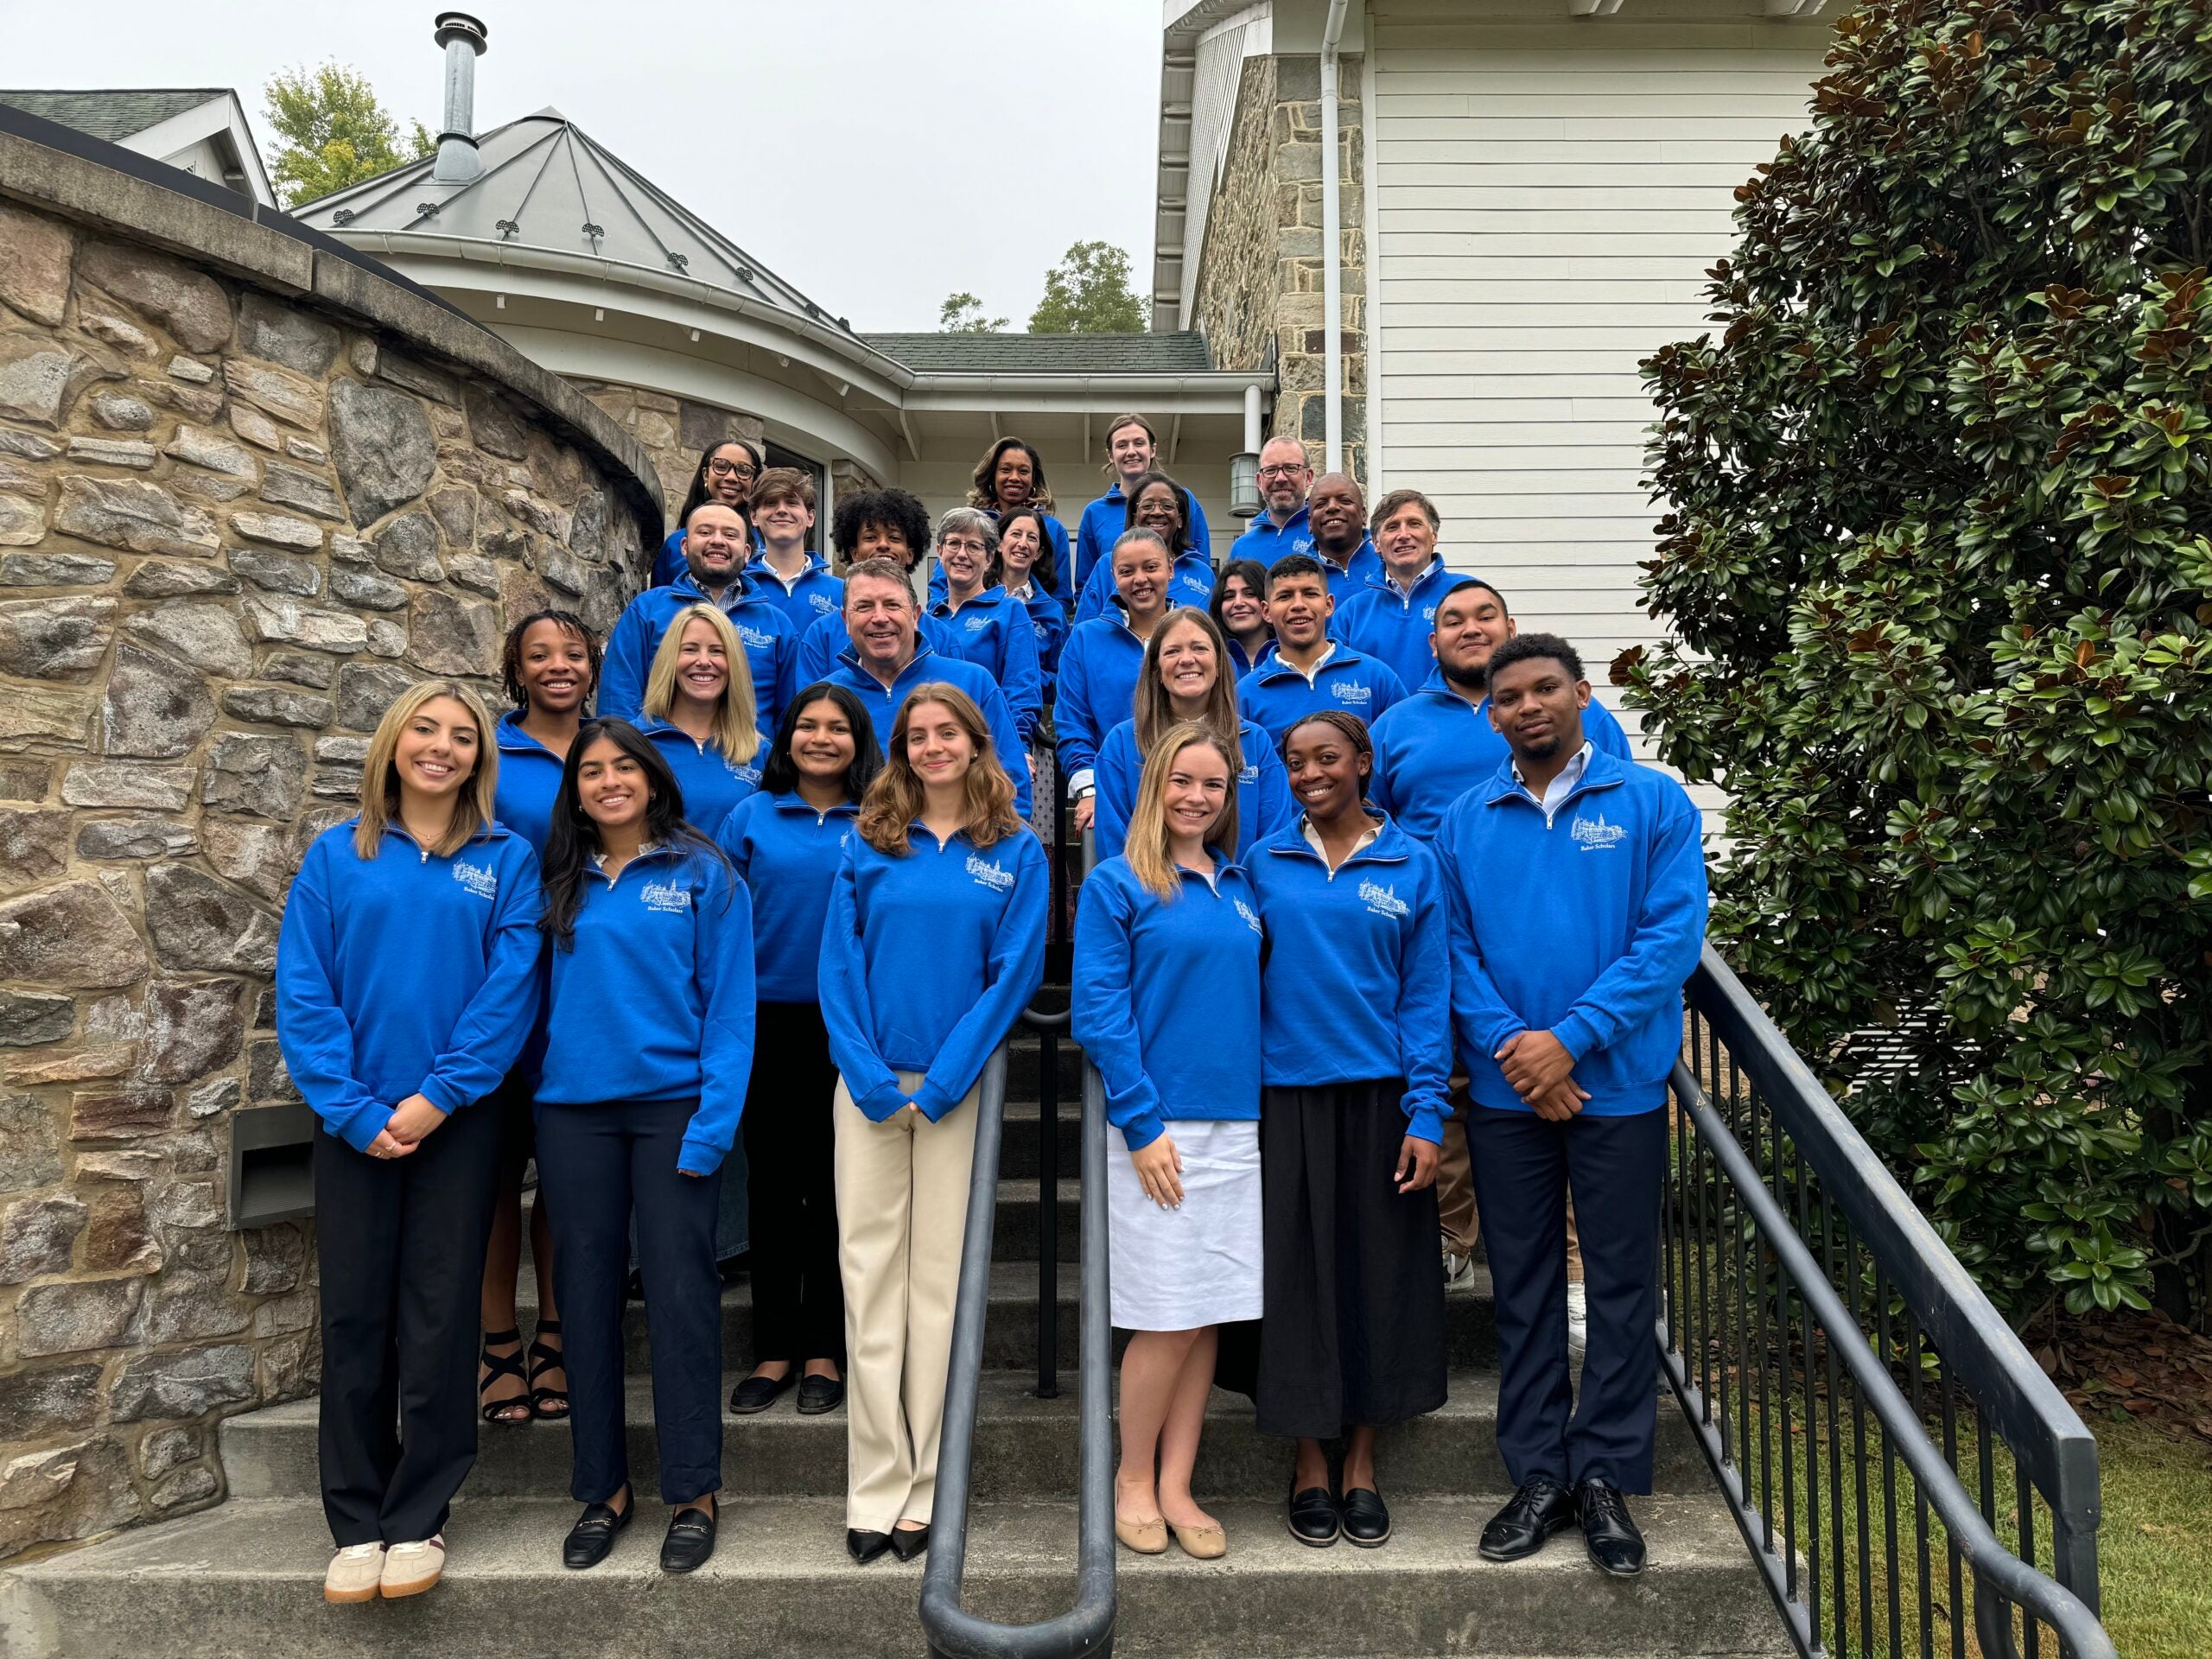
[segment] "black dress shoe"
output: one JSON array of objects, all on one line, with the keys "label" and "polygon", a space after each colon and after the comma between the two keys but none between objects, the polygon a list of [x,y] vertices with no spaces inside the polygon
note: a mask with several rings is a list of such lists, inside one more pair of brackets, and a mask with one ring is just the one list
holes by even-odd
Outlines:
[{"label": "black dress shoe", "polygon": [[673,1574],[689,1573],[704,1564],[714,1553],[718,1520],[718,1505],[711,1497],[707,1509],[689,1508],[679,1510],[671,1520],[661,1549],[660,1562],[663,1572]]},{"label": "black dress shoe", "polygon": [[918,1529],[895,1529],[890,1535],[890,1549],[900,1562],[910,1562],[926,1552],[930,1540],[930,1527],[925,1524]]},{"label": "black dress shoe", "polygon": [[1591,1559],[1607,1575],[1634,1578],[1643,1571],[1646,1557],[1645,1541],[1630,1517],[1624,1494],[1616,1486],[1599,1478],[1582,1482],[1574,1491],[1576,1510]]},{"label": "black dress shoe", "polygon": [[752,1375],[737,1383],[729,1398],[729,1408],[734,1414],[753,1414],[766,1410],[785,1392],[796,1384],[796,1372],[788,1371],[781,1378],[772,1378]]},{"label": "black dress shoe", "polygon": [[891,1535],[884,1532],[848,1529],[846,1535],[846,1545],[849,1554],[856,1563],[866,1566],[889,1552],[892,1543]]},{"label": "black dress shoe", "polygon": [[1345,1491],[1341,1505],[1342,1527],[1345,1538],[1357,1548],[1377,1548],[1389,1541],[1392,1530],[1389,1512],[1377,1491],[1369,1488],[1355,1488]]},{"label": "black dress shoe", "polygon": [[569,1533],[563,1546],[563,1567],[574,1570],[586,1570],[601,1563],[611,1551],[617,1535],[630,1524],[635,1511],[634,1500],[619,1513],[605,1503],[589,1503]]},{"label": "black dress shoe", "polygon": [[1479,1554],[1487,1560],[1501,1562],[1518,1560],[1535,1554],[1554,1534],[1573,1523],[1578,1515],[1573,1497],[1567,1490],[1546,1477],[1535,1477],[1522,1484],[1512,1499],[1492,1517],[1483,1531],[1478,1547]]},{"label": "black dress shoe", "polygon": [[1292,1491],[1288,1502],[1288,1526],[1291,1535],[1302,1544],[1315,1548],[1327,1548],[1336,1543],[1341,1528],[1336,1502],[1327,1486],[1314,1486]]},{"label": "black dress shoe", "polygon": [[822,1414],[832,1411],[844,1401],[846,1386],[842,1380],[808,1374],[799,1382],[797,1410],[799,1414]]}]

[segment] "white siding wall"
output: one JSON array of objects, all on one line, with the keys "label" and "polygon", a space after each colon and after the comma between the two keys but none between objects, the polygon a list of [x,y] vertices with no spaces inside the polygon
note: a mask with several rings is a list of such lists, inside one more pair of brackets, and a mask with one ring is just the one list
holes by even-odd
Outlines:
[{"label": "white siding wall", "polygon": [[1654,416],[1636,365],[1662,344],[1703,333],[1702,273],[1731,246],[1732,191],[1789,131],[1802,130],[1827,31],[1821,24],[1777,23],[1675,0],[1631,0],[1613,17],[1565,18],[1561,4],[1470,7],[1462,0],[1374,0],[1373,294],[1379,368],[1380,486],[1424,488],[1440,505],[1448,562],[1497,582],[1525,629],[1559,632],[1577,645],[1607,702],[1606,668],[1618,651],[1660,632],[1639,605],[1637,563],[1651,556],[1656,509],[1638,486],[1645,429]]}]

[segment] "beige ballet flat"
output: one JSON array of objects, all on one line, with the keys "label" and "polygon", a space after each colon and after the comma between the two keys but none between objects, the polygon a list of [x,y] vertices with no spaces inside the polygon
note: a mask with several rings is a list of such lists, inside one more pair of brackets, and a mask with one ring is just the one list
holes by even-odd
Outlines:
[{"label": "beige ballet flat", "polygon": [[1163,1522],[1166,1530],[1187,1555],[1196,1560],[1207,1560],[1221,1559],[1227,1552],[1225,1532],[1219,1525],[1185,1528]]},{"label": "beige ballet flat", "polygon": [[1168,1531],[1163,1517],[1143,1522],[1128,1522],[1117,1516],[1115,1520],[1115,1533],[1119,1542],[1138,1554],[1156,1555],[1164,1554],[1168,1547]]}]

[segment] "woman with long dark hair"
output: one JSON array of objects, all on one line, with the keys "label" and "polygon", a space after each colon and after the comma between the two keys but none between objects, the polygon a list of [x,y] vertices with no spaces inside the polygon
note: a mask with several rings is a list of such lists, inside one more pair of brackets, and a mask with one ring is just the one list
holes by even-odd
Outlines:
[{"label": "woman with long dark hair", "polygon": [[[1439,1224],[1434,1185],[1451,1052],[1449,918],[1440,874],[1430,850],[1364,802],[1373,751],[1363,721],[1344,710],[1321,709],[1301,719],[1286,733],[1287,767],[1304,817],[1262,842],[1249,865],[1274,948],[1263,974],[1262,1147],[1266,1167],[1266,1292],[1255,1398],[1261,1429],[1297,1440],[1287,1524],[1300,1543],[1325,1548],[1341,1534],[1357,1547],[1379,1547],[1391,1534],[1374,1465],[1376,1430],[1440,1408],[1446,1393],[1443,1285],[1434,1266]],[[1340,1484],[1332,1488],[1323,1441],[1346,1440]]]},{"label": "woman with long dark hair", "polygon": [[818,987],[838,1078],[835,1095],[836,1192],[849,1359],[848,1552],[865,1564],[890,1551],[909,1560],[927,1548],[982,1071],[1040,983],[1051,877],[1043,849],[1016,814],[1014,783],[995,755],[989,726],[970,697],[950,683],[918,684],[896,713],[880,772],[868,790],[831,893]]},{"label": "woman with long dark hair", "polygon": [[1116,1532],[1138,1554],[1163,1554],[1172,1535],[1188,1555],[1211,1560],[1227,1553],[1224,1529],[1198,1504],[1191,1486],[1223,1324],[1256,1319],[1262,1308],[1262,1192],[1258,1141],[1260,978],[1265,941],[1250,881],[1230,855],[1237,838],[1234,758],[1217,732],[1192,721],[1162,733],[1145,766],[1123,854],[1098,866],[1083,887],[1077,920],[1071,1032],[1097,1066],[1106,1088],[1108,1120],[1120,1129],[1128,1155],[1108,1160],[1112,1323],[1133,1332],[1120,1372],[1121,1459],[1116,1479]]},{"label": "woman with long dark hair", "polygon": [[[688,569],[683,550],[685,528],[695,508],[712,499],[743,513],[749,529],[753,522],[749,506],[752,487],[766,466],[765,450],[749,439],[726,439],[709,445],[701,454],[682,507],[673,520],[677,527],[665,539],[656,557],[649,587],[663,587],[673,582]],[[750,531],[754,547],[761,541],[758,530]]]},{"label": "woman with long dark hair", "polygon": [[832,1098],[837,1076],[819,1002],[818,977],[830,893],[862,799],[883,762],[868,715],[857,698],[842,687],[817,682],[800,694],[783,722],[763,770],[761,788],[728,815],[715,837],[752,894],[755,925],[756,1039],[743,1124],[749,1200],[754,1369],[733,1391],[729,1408],[741,1415],[763,1411],[796,1382],[800,1414],[828,1413],[843,1399],[844,1306],[839,1264]]},{"label": "woman with long dark hair", "polygon": [[1015,512],[1031,512],[1038,516],[1049,551],[1040,578],[1044,588],[1056,595],[1064,608],[1073,595],[1070,537],[1065,527],[1055,516],[1056,504],[1046,480],[1043,458],[1035,447],[1019,436],[1009,435],[997,439],[985,454],[971,477],[966,504],[1001,519]]},{"label": "woman with long dark hair", "polygon": [[716,846],[686,821],[681,785],[655,746],[626,721],[598,720],[584,723],[570,749],[548,844],[543,929],[550,946],[546,1047],[538,1090],[538,1166],[556,1206],[556,1273],[565,1317],[572,1398],[573,1497],[587,1506],[563,1546],[564,1565],[584,1569],[603,1560],[635,1511],[626,1452],[622,1325],[626,1262],[633,1224],[649,1325],[661,1496],[673,1510],[660,1561],[669,1573],[691,1572],[713,1553],[721,1474],[721,1306],[714,1243],[722,1164],[738,1131],[754,1037],[753,945],[750,897]]},{"label": "woman with long dark hair", "polygon": [[1227,642],[1233,680],[1240,680],[1256,664],[1274,639],[1274,632],[1267,619],[1265,607],[1266,568],[1256,560],[1235,558],[1224,567],[1217,582],[1207,609]]},{"label": "woman with long dark hair", "polygon": [[495,822],[498,765],[490,719],[473,690],[435,679],[408,688],[387,709],[367,747],[358,817],[311,842],[284,906],[276,960],[276,1034],[289,1074],[321,1123],[312,1157],[322,1326],[320,1459],[324,1510],[336,1546],[323,1591],[332,1603],[414,1596],[440,1582],[449,1503],[474,1460],[477,1431],[473,1391],[484,1255],[499,1176],[499,1121],[486,1103],[516,1062],[532,1028],[538,997],[539,864],[526,842]]},{"label": "woman with long dark hair", "polygon": [[[535,1143],[533,1090],[536,1052],[542,1046],[542,1027],[498,1094],[502,1137],[499,1188],[484,1267],[480,1406],[485,1421],[509,1425],[565,1417],[568,1407],[548,1206],[541,1192],[531,1210],[530,1236],[538,1299],[536,1325],[525,1365],[517,1313],[516,1284],[521,1253],[523,1185]],[[523,836],[542,859],[566,756],[598,679],[599,645],[580,617],[562,609],[541,609],[520,619],[508,632],[502,655],[502,685],[513,709],[498,724],[497,821]]]},{"label": "woman with long dark hair", "polygon": [[1101,747],[1096,770],[1096,847],[1102,860],[1121,853],[1136,799],[1141,769],[1161,734],[1181,722],[1197,722],[1215,734],[1234,766],[1238,811],[1233,859],[1243,863],[1253,843],[1294,820],[1295,812],[1281,762],[1262,729],[1238,716],[1224,639],[1206,613],[1188,607],[1171,612],[1148,639],[1135,694],[1135,715],[1109,731]]}]

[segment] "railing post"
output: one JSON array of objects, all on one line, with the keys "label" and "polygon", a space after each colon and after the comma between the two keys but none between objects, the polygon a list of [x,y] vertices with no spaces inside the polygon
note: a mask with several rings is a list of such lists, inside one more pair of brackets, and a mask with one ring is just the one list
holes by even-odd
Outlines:
[{"label": "railing post", "polygon": [[[1039,1032],[1039,1173],[1040,1206],[1036,1350],[1038,1399],[1057,1398],[1058,1244],[1058,1120],[1059,1053],[1057,1027],[1047,1026]],[[1055,838],[1051,857],[1052,890],[1047,938],[1054,944],[1064,939],[1066,931],[1066,798],[1054,778]],[[1055,962],[1058,953],[1048,945],[1048,962]]]}]

